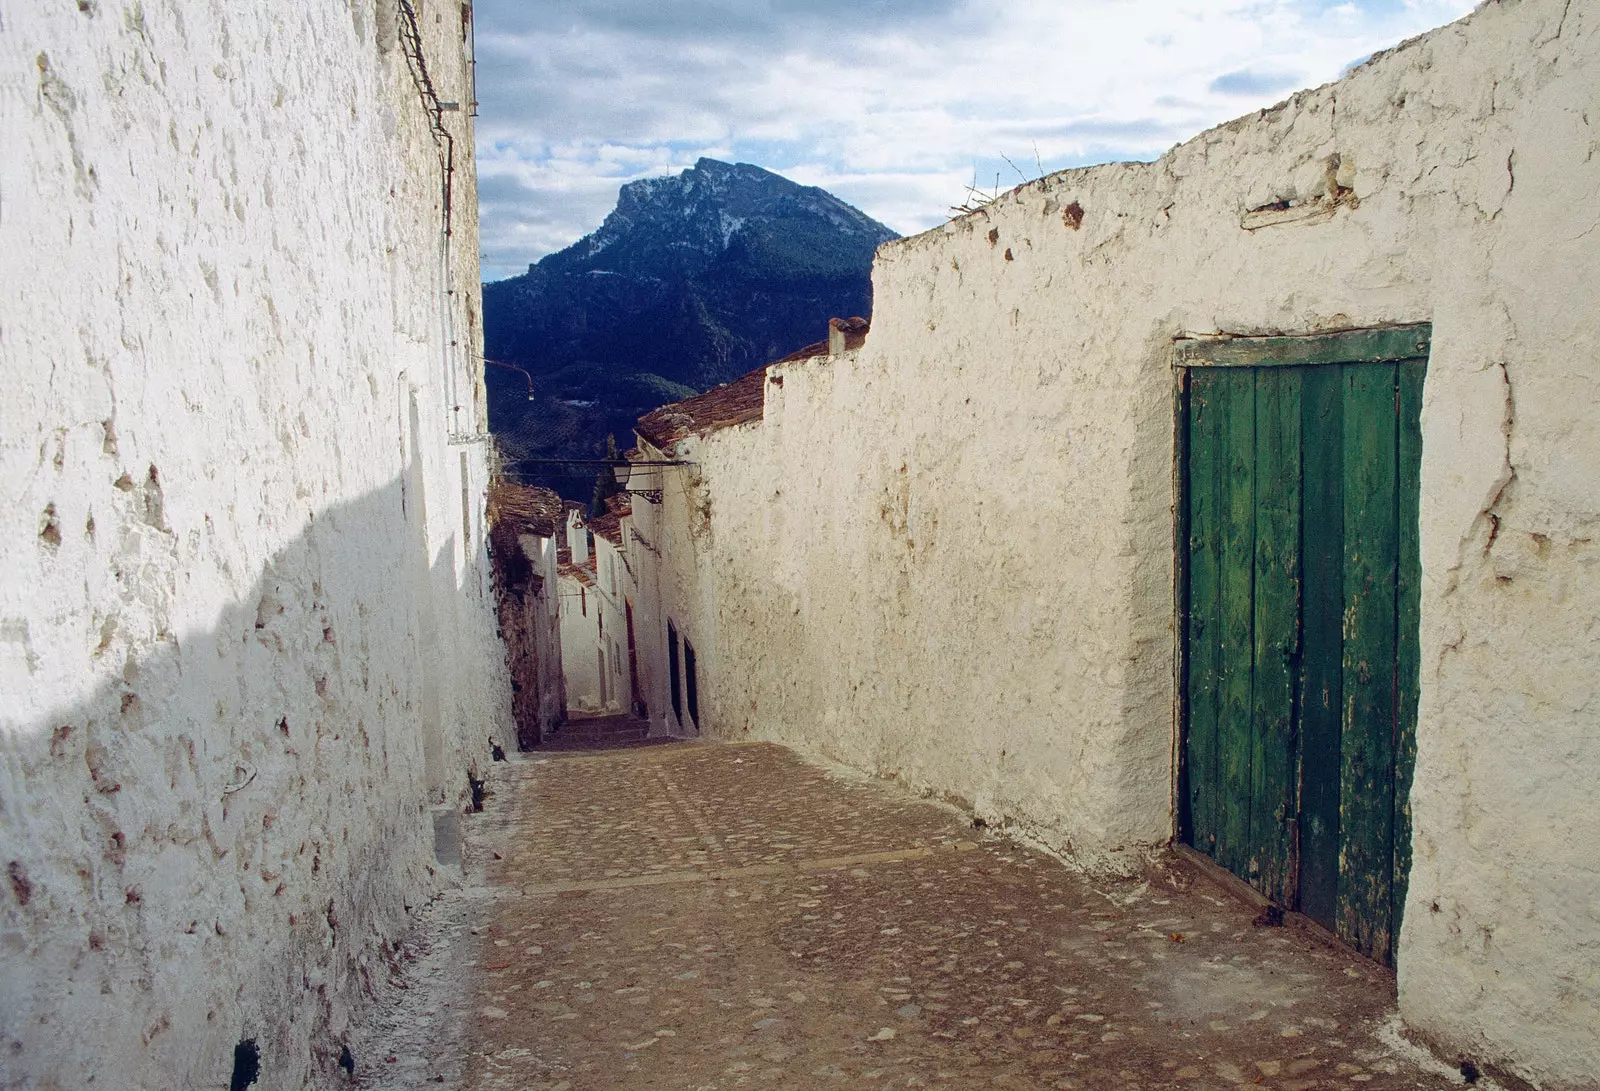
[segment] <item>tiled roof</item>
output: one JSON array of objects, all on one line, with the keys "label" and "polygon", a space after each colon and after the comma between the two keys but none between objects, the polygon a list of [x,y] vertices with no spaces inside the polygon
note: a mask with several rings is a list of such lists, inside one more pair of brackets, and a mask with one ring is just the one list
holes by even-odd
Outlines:
[{"label": "tiled roof", "polygon": [[[763,415],[765,376],[770,363],[702,394],[663,406],[640,418],[635,430],[643,438],[663,452],[690,434],[704,434],[724,428],[761,419]],[[863,318],[830,319],[830,338],[842,338],[843,347],[856,348],[864,339],[869,324]],[[830,340],[822,340],[772,362],[790,363],[830,354]]]},{"label": "tiled roof", "polygon": [[590,519],[587,524],[588,529],[597,536],[603,538],[618,548],[622,547],[621,516],[615,512],[607,512],[606,514]]},{"label": "tiled roof", "polygon": [[636,427],[638,434],[659,449],[666,450],[685,437],[760,419],[762,415],[766,364],[733,381],[696,396],[663,406],[641,417]]},{"label": "tiled roof", "polygon": [[775,364],[790,363],[821,356],[827,356],[829,349],[829,344],[827,340],[822,340],[811,344],[772,363]]},{"label": "tiled roof", "polygon": [[590,570],[583,566],[571,564],[570,561],[558,564],[557,573],[559,577],[573,579],[587,587],[593,587],[596,583],[594,576]]},{"label": "tiled roof", "polygon": [[519,485],[502,479],[492,483],[488,493],[488,513],[491,523],[497,526],[503,524],[517,533],[527,533],[546,538],[555,537],[557,524],[564,518],[562,498],[551,489]]}]

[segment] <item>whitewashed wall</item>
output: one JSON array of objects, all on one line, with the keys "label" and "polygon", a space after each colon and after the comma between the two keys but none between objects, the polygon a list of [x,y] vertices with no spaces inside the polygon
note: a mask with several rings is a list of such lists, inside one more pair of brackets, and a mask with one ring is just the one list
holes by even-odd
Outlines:
[{"label": "whitewashed wall", "polygon": [[[666,518],[663,503],[652,502],[643,493],[664,491],[664,486],[682,488],[681,479],[670,469],[657,466],[634,467],[628,484],[639,493],[633,498],[631,515],[624,520],[624,533],[632,562],[631,592],[634,598],[636,649],[641,692],[648,707],[649,734],[654,737],[698,735],[698,729],[683,713],[683,694],[680,688],[679,709],[674,711],[671,699],[671,660],[667,649],[669,612],[663,599],[661,583],[664,573],[674,569],[663,565],[663,535],[672,523]],[[643,459],[659,461],[662,453],[647,441],[640,441]],[[681,550],[667,560],[690,560]]]},{"label": "whitewashed wall", "polygon": [[573,576],[563,576],[559,578],[560,610],[560,634],[568,711],[592,712],[601,709],[599,664],[597,659],[599,598],[594,589]]},{"label": "whitewashed wall", "polygon": [[[666,495],[661,602],[700,650],[703,726],[714,734],[772,737],[973,804],[980,813],[1022,825],[1085,865],[1122,869],[1173,833],[1173,337],[1209,333],[1289,333],[1432,320],[1434,338],[1423,409],[1421,708],[1413,805],[1415,859],[1399,953],[1402,1014],[1441,1046],[1548,1087],[1600,1087],[1600,795],[1600,717],[1594,702],[1599,521],[1600,230],[1600,10],[1557,0],[1497,4],[1378,59],[1341,81],[1200,135],[1151,164],[1119,164],[1055,174],[943,228],[880,248],[874,275],[874,328],[858,353],[773,368],[764,421],[683,442],[675,453],[698,461]],[[1282,199],[1297,202],[1288,214],[1248,214]]]},{"label": "whitewashed wall", "polygon": [[[240,1041],[257,1041],[263,1089],[328,1083],[344,1037],[407,914],[438,890],[433,810],[458,808],[471,770],[487,760],[485,735],[508,733],[507,682],[488,597],[483,538],[484,445],[447,440],[482,428],[474,180],[468,112],[443,115],[456,143],[454,237],[444,251],[439,155],[397,38],[393,3],[246,6],[208,2],[95,0],[84,4],[8,4],[0,19],[0,367],[7,389],[0,416],[0,916],[0,1083],[8,1086],[227,1087]],[[423,9],[427,64],[442,99],[472,101],[460,7],[428,3]]]},{"label": "whitewashed wall", "polygon": [[592,593],[599,613],[598,637],[600,650],[604,656],[605,683],[602,688],[604,709],[611,712],[624,713],[630,711],[631,701],[626,610],[627,594],[632,581],[620,547],[599,535],[595,539],[596,587]]}]

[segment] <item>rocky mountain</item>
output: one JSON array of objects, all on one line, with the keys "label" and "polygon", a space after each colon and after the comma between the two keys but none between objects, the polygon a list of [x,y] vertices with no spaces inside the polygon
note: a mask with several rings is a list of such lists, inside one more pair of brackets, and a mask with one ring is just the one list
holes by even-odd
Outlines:
[{"label": "rocky mountain", "polygon": [[546,256],[522,275],[484,286],[484,328],[487,357],[522,367],[533,375],[536,397],[529,401],[524,377],[502,368],[487,367],[491,427],[522,480],[554,487],[568,497],[587,500],[594,471],[562,473],[515,463],[528,458],[597,458],[609,432],[627,447],[635,419],[647,411],[722,383],[824,336],[829,317],[870,314],[870,267],[874,250],[896,233],[819,188],[802,186],[758,167],[703,159],[679,176],[640,180],[621,187],[618,204],[598,230],[565,250]]}]

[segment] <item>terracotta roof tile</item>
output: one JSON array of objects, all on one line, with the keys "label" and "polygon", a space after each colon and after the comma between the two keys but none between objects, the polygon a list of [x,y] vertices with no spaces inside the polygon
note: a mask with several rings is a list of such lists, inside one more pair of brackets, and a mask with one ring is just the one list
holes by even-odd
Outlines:
[{"label": "terracotta roof tile", "polygon": [[488,514],[492,525],[504,524],[517,533],[527,533],[546,538],[555,537],[557,524],[564,519],[562,498],[551,489],[519,485],[502,479],[492,483],[488,493]]},{"label": "terracotta roof tile", "polygon": [[822,340],[811,344],[774,362],[776,364],[795,362],[803,360],[827,355],[829,350],[829,344],[827,340]]},{"label": "terracotta roof tile", "polygon": [[603,538],[618,548],[622,547],[621,516],[614,512],[610,512],[589,520],[586,526],[596,535]]},{"label": "terracotta roof tile", "polygon": [[[761,419],[763,415],[765,376],[769,364],[753,370],[734,380],[699,395],[663,406],[640,418],[636,428],[638,435],[664,452],[688,435],[702,434]],[[854,349],[864,342],[870,324],[860,316],[847,319],[830,319],[829,339],[812,343],[772,363],[789,363],[829,355],[831,342],[837,340],[842,349]]]},{"label": "terracotta roof tile", "polygon": [[558,564],[557,572],[559,577],[571,578],[587,587],[595,587],[595,579],[592,573],[585,567],[573,564],[568,562]]},{"label": "terracotta roof tile", "polygon": [[659,449],[666,450],[690,434],[701,434],[762,418],[766,365],[764,365],[739,378],[699,395],[663,406],[640,418],[636,428],[639,435]]}]

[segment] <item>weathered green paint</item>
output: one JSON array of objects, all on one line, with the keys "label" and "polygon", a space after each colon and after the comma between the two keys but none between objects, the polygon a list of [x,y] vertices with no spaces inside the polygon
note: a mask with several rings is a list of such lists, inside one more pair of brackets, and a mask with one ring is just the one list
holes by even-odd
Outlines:
[{"label": "weathered green paint", "polygon": [[1410,792],[1416,757],[1416,735],[1420,674],[1420,475],[1422,439],[1420,417],[1426,359],[1403,360],[1397,367],[1398,386],[1396,519],[1398,539],[1395,763],[1394,786],[1394,845],[1391,937],[1399,937],[1412,857],[1412,834]]},{"label": "weathered green paint", "polygon": [[1212,359],[1219,367],[1192,367],[1183,426],[1185,581],[1180,583],[1184,620],[1185,830],[1193,843],[1278,902],[1297,907],[1373,957],[1392,962],[1410,862],[1409,788],[1414,761],[1418,674],[1420,410],[1428,327],[1301,339],[1251,339],[1279,342],[1280,358],[1242,357],[1236,348],[1210,356],[1179,346],[1188,360]]},{"label": "weathered green paint", "polygon": [[1342,615],[1344,498],[1343,453],[1344,406],[1341,368],[1334,365],[1308,368],[1303,379],[1303,493],[1302,502],[1304,597],[1302,628],[1302,700],[1300,712],[1301,780],[1299,827],[1299,894],[1301,911],[1330,929],[1334,927],[1337,895],[1342,685]]},{"label": "weathered green paint", "polygon": [[[1188,665],[1191,636],[1189,622],[1189,581],[1190,505],[1186,483],[1180,478],[1175,482],[1173,547],[1175,556],[1184,558],[1174,566],[1174,604],[1177,617],[1175,669],[1174,676],[1178,695],[1179,723],[1187,723]],[[1188,370],[1177,372],[1176,397],[1174,405],[1175,465],[1186,468],[1189,464],[1190,404],[1191,375]],[[1176,812],[1177,840],[1185,845],[1193,842],[1188,754],[1181,751],[1176,758],[1174,806]],[[1180,735],[1180,746],[1187,748],[1187,737]]]},{"label": "weathered green paint", "polygon": [[1186,696],[1187,726],[1185,759],[1191,843],[1205,853],[1215,852],[1217,823],[1216,694],[1218,672],[1220,524],[1217,515],[1218,414],[1213,403],[1214,372],[1192,372],[1189,387],[1189,448],[1187,501],[1189,532],[1188,554],[1187,651],[1188,690]]},{"label": "weathered green paint", "polygon": [[1292,904],[1294,895],[1294,821],[1297,809],[1294,708],[1299,656],[1300,574],[1301,370],[1264,369],[1256,375],[1255,484],[1255,539],[1253,595],[1253,700],[1250,771],[1251,829],[1248,873],[1257,889],[1279,903]]},{"label": "weathered green paint", "polygon": [[1255,520],[1255,372],[1248,370],[1218,372],[1215,382],[1221,421],[1219,511],[1221,523],[1219,661],[1217,731],[1218,738],[1219,808],[1217,860],[1237,874],[1249,876],[1252,793],[1253,655]]},{"label": "weathered green paint", "polygon": [[1393,869],[1397,601],[1396,460],[1397,445],[1395,368],[1392,364],[1345,368],[1345,473],[1343,711],[1341,740],[1340,869],[1337,932],[1363,953],[1382,958],[1388,954],[1391,940]]},{"label": "weathered green paint", "polygon": [[1174,344],[1173,362],[1176,367],[1272,367],[1377,362],[1427,357],[1431,341],[1431,325],[1419,324],[1378,329],[1356,330],[1309,337],[1244,337],[1177,340]]}]

